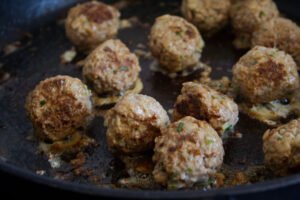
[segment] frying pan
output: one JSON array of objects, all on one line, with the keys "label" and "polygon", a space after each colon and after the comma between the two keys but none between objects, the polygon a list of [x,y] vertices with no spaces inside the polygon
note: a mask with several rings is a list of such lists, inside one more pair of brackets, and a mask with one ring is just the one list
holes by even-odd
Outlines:
[{"label": "frying pan", "polygon": [[[300,183],[300,174],[293,175],[281,178],[270,177],[260,182],[248,185],[208,190],[209,191],[197,190],[169,191],[163,190],[140,190],[113,188],[109,185],[114,179],[114,174],[120,170],[119,168],[111,169],[115,160],[108,151],[105,139],[105,130],[102,125],[104,120],[98,116],[94,121],[88,133],[92,137],[98,142],[98,146],[90,151],[85,165],[102,178],[98,184],[93,184],[85,177],[78,177],[66,176],[62,181],[57,175],[58,171],[51,168],[45,155],[37,153],[37,142],[27,139],[32,133],[32,126],[25,113],[24,104],[27,95],[40,80],[59,74],[65,74],[81,78],[81,71],[74,63],[66,64],[60,64],[60,55],[72,46],[65,36],[64,29],[59,20],[64,18],[69,7],[79,2],[75,0],[26,0],[2,0],[0,7],[0,46],[1,50],[6,45],[17,40],[21,42],[21,47],[14,53],[6,55],[2,52],[0,61],[1,65],[0,74],[9,73],[10,78],[0,83],[0,170],[26,179],[37,183],[80,193],[109,197],[154,199],[163,198],[194,198],[244,194],[284,187]],[[249,167],[263,164],[262,141],[262,135],[268,127],[241,114],[239,122],[236,129],[244,135],[242,139],[231,138],[225,141],[224,147],[226,152],[224,164],[233,170],[244,170]],[[134,51],[139,43],[147,44],[147,36],[151,25],[156,17],[165,13],[179,14],[180,1],[162,1],[140,0],[121,10],[123,18],[137,16],[142,23],[127,29],[122,29],[118,36],[123,41]],[[206,46],[203,55],[202,61],[209,64],[213,67],[212,78],[219,78],[225,75],[230,76],[230,70],[232,66],[244,52],[235,50],[231,44],[233,37],[229,27],[212,38],[205,38]],[[144,84],[143,94],[154,96],[167,110],[171,108],[179,92],[183,82],[194,79],[194,75],[183,78],[172,79],[160,73],[151,71],[149,67],[153,61],[142,57],[140,61],[142,68],[141,78]],[[299,5],[297,0],[291,0],[287,2],[283,0],[278,0],[277,4],[282,13],[294,20],[300,22]],[[36,175],[37,170],[45,170],[45,175]],[[58,173],[65,174],[67,169],[61,169]],[[109,4],[117,1],[104,1]],[[79,59],[84,56],[79,54]]]}]

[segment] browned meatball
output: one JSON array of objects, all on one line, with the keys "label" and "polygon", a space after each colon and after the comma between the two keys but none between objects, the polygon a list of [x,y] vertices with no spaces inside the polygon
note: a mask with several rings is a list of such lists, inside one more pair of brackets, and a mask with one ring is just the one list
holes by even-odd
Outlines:
[{"label": "browned meatball", "polygon": [[198,120],[192,117],[184,117],[184,118],[171,124],[167,128],[163,130],[162,135],[155,139],[155,146],[153,160],[156,164],[153,173],[156,182],[171,189],[175,189],[189,187],[198,182],[204,182],[208,180],[210,174],[215,173],[217,169],[221,166],[223,161],[224,151],[221,138],[219,137],[217,133],[207,122]]},{"label": "browned meatball", "polygon": [[54,141],[61,140],[76,133],[77,131],[86,127],[93,117],[92,110],[91,93],[86,86],[79,79],[66,76],[56,76],[40,82],[32,92],[28,96],[26,103],[26,107],[28,114],[39,137],[43,139]]},{"label": "browned meatball", "polygon": [[95,92],[101,95],[109,93],[118,95],[133,87],[137,80],[141,69],[139,63],[138,59],[136,55],[130,52],[126,45],[119,40],[112,40],[108,40],[95,49],[86,59],[83,69],[83,76],[87,82]]},{"label": "browned meatball", "polygon": [[199,83],[188,82],[184,83],[182,88],[181,93],[177,98],[174,108],[173,117],[174,120],[177,120],[186,116],[192,116],[196,118],[201,120],[205,120],[210,123],[215,130],[221,135],[226,131],[234,127],[238,120],[238,106],[233,100],[226,96],[206,86]]},{"label": "browned meatball", "polygon": [[299,78],[296,64],[291,56],[282,51],[275,48],[269,48],[258,46],[256,46],[245,55],[237,62],[233,68],[233,84],[237,87],[238,91],[244,98],[246,100],[252,103],[265,103],[287,97],[287,95],[297,89],[299,85]]},{"label": "browned meatball", "polygon": [[107,112],[105,119],[105,124],[107,127],[107,139],[108,145],[111,151],[120,153],[131,154],[139,153],[150,150],[154,147],[154,138],[161,134],[161,129],[166,127],[168,125],[169,121],[168,115],[161,105],[153,98],[145,95],[135,94],[128,94],[123,97],[112,109]]},{"label": "browned meatball", "polygon": [[227,24],[229,17],[230,6],[231,6],[230,0],[183,0],[181,8],[183,16],[189,21],[199,28],[200,31],[205,33],[210,34],[214,33],[221,29]]},{"label": "browned meatball", "polygon": [[261,23],[266,22],[273,18],[278,16],[279,12],[277,8],[275,3],[271,0],[245,0],[243,1],[239,1],[234,4],[231,9],[231,20],[236,36],[236,40],[235,38],[234,45],[238,48],[251,48],[251,40],[253,32],[258,28]]},{"label": "browned meatball", "polygon": [[108,39],[114,37],[117,33],[119,26],[119,20],[120,14],[118,10],[113,7],[100,2],[93,1],[80,4],[70,9],[65,25],[66,34],[73,44],[77,46],[81,50],[85,51],[89,51],[97,47],[101,43]]},{"label": "browned meatball", "polygon": [[177,72],[193,66],[199,61],[204,45],[202,38],[196,27],[184,19],[180,17],[168,15],[164,15],[157,18],[151,30],[149,42],[150,49],[154,57],[158,59],[160,65],[164,68],[170,72]]},{"label": "browned meatball", "polygon": [[262,23],[258,29],[254,32],[252,40],[252,45],[255,46],[257,45],[269,47],[275,47],[288,53],[293,56],[298,65],[298,69],[300,66],[300,29],[298,25],[290,20],[283,18],[279,17],[271,20],[272,21]]},{"label": "browned meatball", "polygon": [[299,158],[300,150],[300,119],[297,119],[290,122],[277,128],[266,131],[263,137],[263,147],[265,159],[265,162],[268,167],[273,170],[275,174],[281,175],[285,175],[291,171],[295,171],[295,170],[299,171],[300,161],[300,156]]}]

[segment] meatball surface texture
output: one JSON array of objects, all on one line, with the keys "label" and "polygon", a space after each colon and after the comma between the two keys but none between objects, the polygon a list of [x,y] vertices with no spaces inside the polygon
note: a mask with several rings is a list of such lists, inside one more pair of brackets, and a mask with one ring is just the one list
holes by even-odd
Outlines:
[{"label": "meatball surface texture", "polygon": [[260,45],[261,46],[271,47],[275,47],[293,56],[294,60],[298,63],[298,70],[300,67],[300,27],[295,23],[288,19],[279,17],[271,20],[267,22],[262,23],[258,29],[253,33],[252,46]]},{"label": "meatball surface texture", "polygon": [[195,119],[204,120],[211,124],[212,127],[221,135],[226,131],[234,127],[238,121],[239,117],[238,118],[239,113],[237,104],[230,98],[218,92],[207,86],[197,83],[192,82],[184,83],[182,88],[181,93],[177,98],[176,102],[174,106],[173,119],[176,120],[183,118],[185,116],[191,116],[197,118]]},{"label": "meatball surface texture", "polygon": [[199,28],[200,31],[204,33],[211,34],[216,32],[221,29],[227,24],[229,17],[229,13],[231,4],[230,0],[183,0],[181,8],[183,16],[190,22],[194,24],[195,26]]},{"label": "meatball surface texture", "polygon": [[152,149],[154,145],[154,139],[161,134],[161,130],[167,126],[169,122],[169,118],[166,111],[163,108],[154,98],[145,95],[135,94],[128,94],[123,97],[112,109],[107,112],[105,119],[105,124],[107,127],[107,133],[106,133],[108,145],[112,152],[117,152],[127,154],[136,154],[144,152]]},{"label": "meatball surface texture", "polygon": [[111,94],[119,94],[133,87],[137,80],[141,70],[138,59],[136,55],[130,52],[126,45],[119,40],[115,40],[111,39],[106,41],[98,47],[86,58],[83,69],[83,76],[88,84],[99,95],[108,93]]},{"label": "meatball surface texture", "polygon": [[75,46],[80,50],[87,52],[94,49],[100,44],[106,40],[112,38],[117,34],[119,26],[119,20],[120,14],[118,10],[113,7],[100,2],[93,1],[80,4],[74,7],[69,10],[67,18],[65,24],[66,35]]},{"label": "meatball surface texture", "polygon": [[155,146],[153,160],[156,164],[153,173],[156,182],[170,189],[174,189],[190,187],[197,182],[204,182],[208,180],[210,174],[215,173],[220,167],[223,161],[224,151],[221,138],[219,137],[217,133],[207,122],[198,120],[192,117],[186,117],[169,125],[162,133],[163,134],[155,139]]},{"label": "meatball surface texture", "polygon": [[299,172],[300,160],[300,119],[296,119],[298,120],[293,120],[286,124],[281,126],[274,129],[268,130],[265,133],[263,137],[263,147],[265,162],[268,167],[273,170],[275,174],[280,175],[285,175],[291,171],[298,170]]},{"label": "meatball surface texture", "polygon": [[149,45],[153,56],[158,59],[160,65],[164,68],[170,72],[176,72],[181,71],[187,68],[192,67],[197,64],[201,56],[202,50],[204,46],[204,42],[200,34],[195,26],[184,19],[180,17],[168,15],[163,15],[163,16],[156,18],[155,24],[152,27],[149,39]]},{"label": "meatball surface texture", "polygon": [[231,23],[233,28],[236,35],[236,40],[235,38],[234,45],[238,48],[251,48],[251,40],[253,32],[258,28],[261,23],[269,21],[269,20],[278,16],[279,12],[275,3],[271,0],[246,0],[242,1],[239,1],[232,6],[230,11]]},{"label": "meatball surface texture", "polygon": [[279,50],[275,48],[269,48],[258,46],[256,46],[243,56],[240,59],[233,68],[233,83],[236,88],[241,96],[247,101],[251,103],[266,103],[274,100],[278,100],[285,97],[299,87],[299,76],[297,70],[297,66],[295,62],[292,57],[284,52]]},{"label": "meatball surface texture", "polygon": [[31,93],[27,96],[26,107],[27,111],[36,132],[39,137],[46,140],[56,141],[65,139],[67,137],[72,135],[78,131],[85,128],[93,118],[92,107],[91,94],[86,85],[82,83],[79,79],[68,76],[63,76],[59,75],[51,78],[48,78],[40,82]]}]

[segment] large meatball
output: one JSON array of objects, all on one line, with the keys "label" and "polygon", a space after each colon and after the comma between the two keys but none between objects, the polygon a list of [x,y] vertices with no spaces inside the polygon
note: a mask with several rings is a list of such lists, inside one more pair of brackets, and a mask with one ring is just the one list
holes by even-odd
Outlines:
[{"label": "large meatball", "polygon": [[119,40],[114,40],[110,39],[112,40],[108,40],[95,49],[86,59],[83,69],[83,75],[85,79],[94,91],[101,95],[102,94],[110,93],[111,94],[119,94],[133,87],[137,80],[141,69],[140,68],[138,59],[136,55],[130,52],[126,45]]},{"label": "large meatball", "polygon": [[299,84],[299,77],[297,71],[297,67],[292,57],[284,52],[279,50],[275,48],[269,48],[258,46],[256,46],[245,55],[237,62],[233,68],[233,82],[235,86],[238,90],[241,95],[246,100],[252,103],[265,103],[283,98],[284,98],[291,92],[298,88]]},{"label": "large meatball", "polygon": [[281,175],[285,175],[287,173],[291,170],[295,170],[299,171],[300,163],[300,119],[297,119],[290,122],[277,128],[271,130],[267,130],[263,137],[263,147],[266,165],[275,172],[275,174]]},{"label": "large meatball", "polygon": [[204,42],[200,34],[195,26],[188,22],[184,19],[180,17],[168,15],[164,15],[157,18],[156,21],[151,30],[149,45],[152,53],[159,61],[160,65],[166,69],[171,72],[176,72],[181,71],[196,64],[199,60],[201,56],[202,50],[204,46]]},{"label": "large meatball", "polygon": [[212,126],[220,135],[231,128],[233,128],[238,121],[238,106],[233,100],[226,96],[206,86],[199,83],[188,82],[184,83],[182,88],[181,93],[177,98],[174,108],[173,117],[174,120],[177,120],[186,116],[192,116],[200,120],[205,120],[211,124]]},{"label": "large meatball", "polygon": [[290,20],[283,18],[279,17],[271,20],[272,21],[262,23],[258,29],[253,33],[252,44],[253,46],[258,45],[269,47],[275,47],[288,53],[293,56],[298,65],[300,65],[300,29],[298,25]]},{"label": "large meatball", "polygon": [[231,6],[230,0],[183,0],[181,9],[182,9],[183,16],[189,21],[198,27],[200,31],[206,33],[210,34],[215,32],[219,30],[225,26],[227,24],[229,17],[230,6]]},{"label": "large meatball", "polygon": [[117,153],[134,154],[144,152],[152,149],[154,145],[154,138],[161,134],[161,129],[166,127],[168,125],[169,121],[168,115],[161,105],[153,98],[145,95],[135,94],[126,95],[110,110],[108,112],[105,119],[105,124],[107,127],[107,139],[108,145],[111,151]]},{"label": "large meatball", "polygon": [[66,20],[65,25],[66,34],[73,44],[77,46],[80,50],[89,51],[93,49],[99,45],[99,44],[108,39],[114,37],[117,33],[119,26],[119,20],[120,14],[118,10],[113,7],[100,2],[95,1],[91,1],[76,6],[70,9],[68,16]]},{"label": "large meatball", "polygon": [[217,169],[221,166],[223,161],[224,151],[221,138],[219,137],[217,133],[207,122],[198,120],[192,117],[186,117],[169,125],[167,129],[164,129],[161,136],[157,137],[155,140],[155,146],[153,160],[156,164],[153,173],[156,182],[171,189],[190,187],[197,182],[207,181],[209,175],[215,173]]},{"label": "large meatball", "polygon": [[275,3],[271,0],[245,0],[243,1],[239,1],[233,5],[230,12],[232,25],[234,29],[235,33],[237,37],[234,43],[237,48],[251,48],[251,40],[253,32],[258,28],[261,23],[266,22],[273,18],[278,16],[279,12],[277,8]]},{"label": "large meatball", "polygon": [[27,96],[26,108],[37,134],[43,139],[53,141],[63,140],[67,137],[72,135],[78,131],[84,129],[89,123],[93,117],[92,110],[91,94],[86,85],[82,83],[79,79],[66,76],[59,75],[40,82],[31,93]]}]

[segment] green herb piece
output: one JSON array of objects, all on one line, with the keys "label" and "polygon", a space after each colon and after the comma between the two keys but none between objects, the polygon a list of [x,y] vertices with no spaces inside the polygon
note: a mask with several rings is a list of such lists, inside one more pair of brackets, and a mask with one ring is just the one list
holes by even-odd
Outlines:
[{"label": "green herb piece", "polygon": [[276,139],[278,140],[282,140],[283,138],[281,135],[279,137],[278,135]]},{"label": "green herb piece", "polygon": [[233,127],[231,124],[227,125],[226,123],[223,128],[224,132],[226,132],[232,129]]},{"label": "green herb piece", "polygon": [[180,174],[177,172],[176,172],[171,175],[171,179],[176,179]]},{"label": "green herb piece", "polygon": [[214,141],[210,139],[206,139],[206,144],[209,145],[213,143],[214,143]]},{"label": "green herb piece", "polygon": [[182,36],[182,32],[180,31],[178,31],[174,33],[176,34],[176,35],[180,37]]},{"label": "green herb piece", "polygon": [[184,125],[184,123],[182,122],[180,122],[177,127],[177,131],[178,133],[182,132]]},{"label": "green herb piece", "polygon": [[188,174],[192,174],[193,172],[194,171],[190,168],[187,169]]},{"label": "green herb piece", "polygon": [[120,69],[120,71],[128,71],[129,69],[129,67],[127,66],[121,66]]},{"label": "green herb piece", "polygon": [[260,18],[266,15],[264,11],[261,11],[259,14],[259,16]]},{"label": "green herb piece", "polygon": [[46,101],[45,100],[41,100],[40,103],[40,105],[41,107],[45,105],[46,103]]}]

